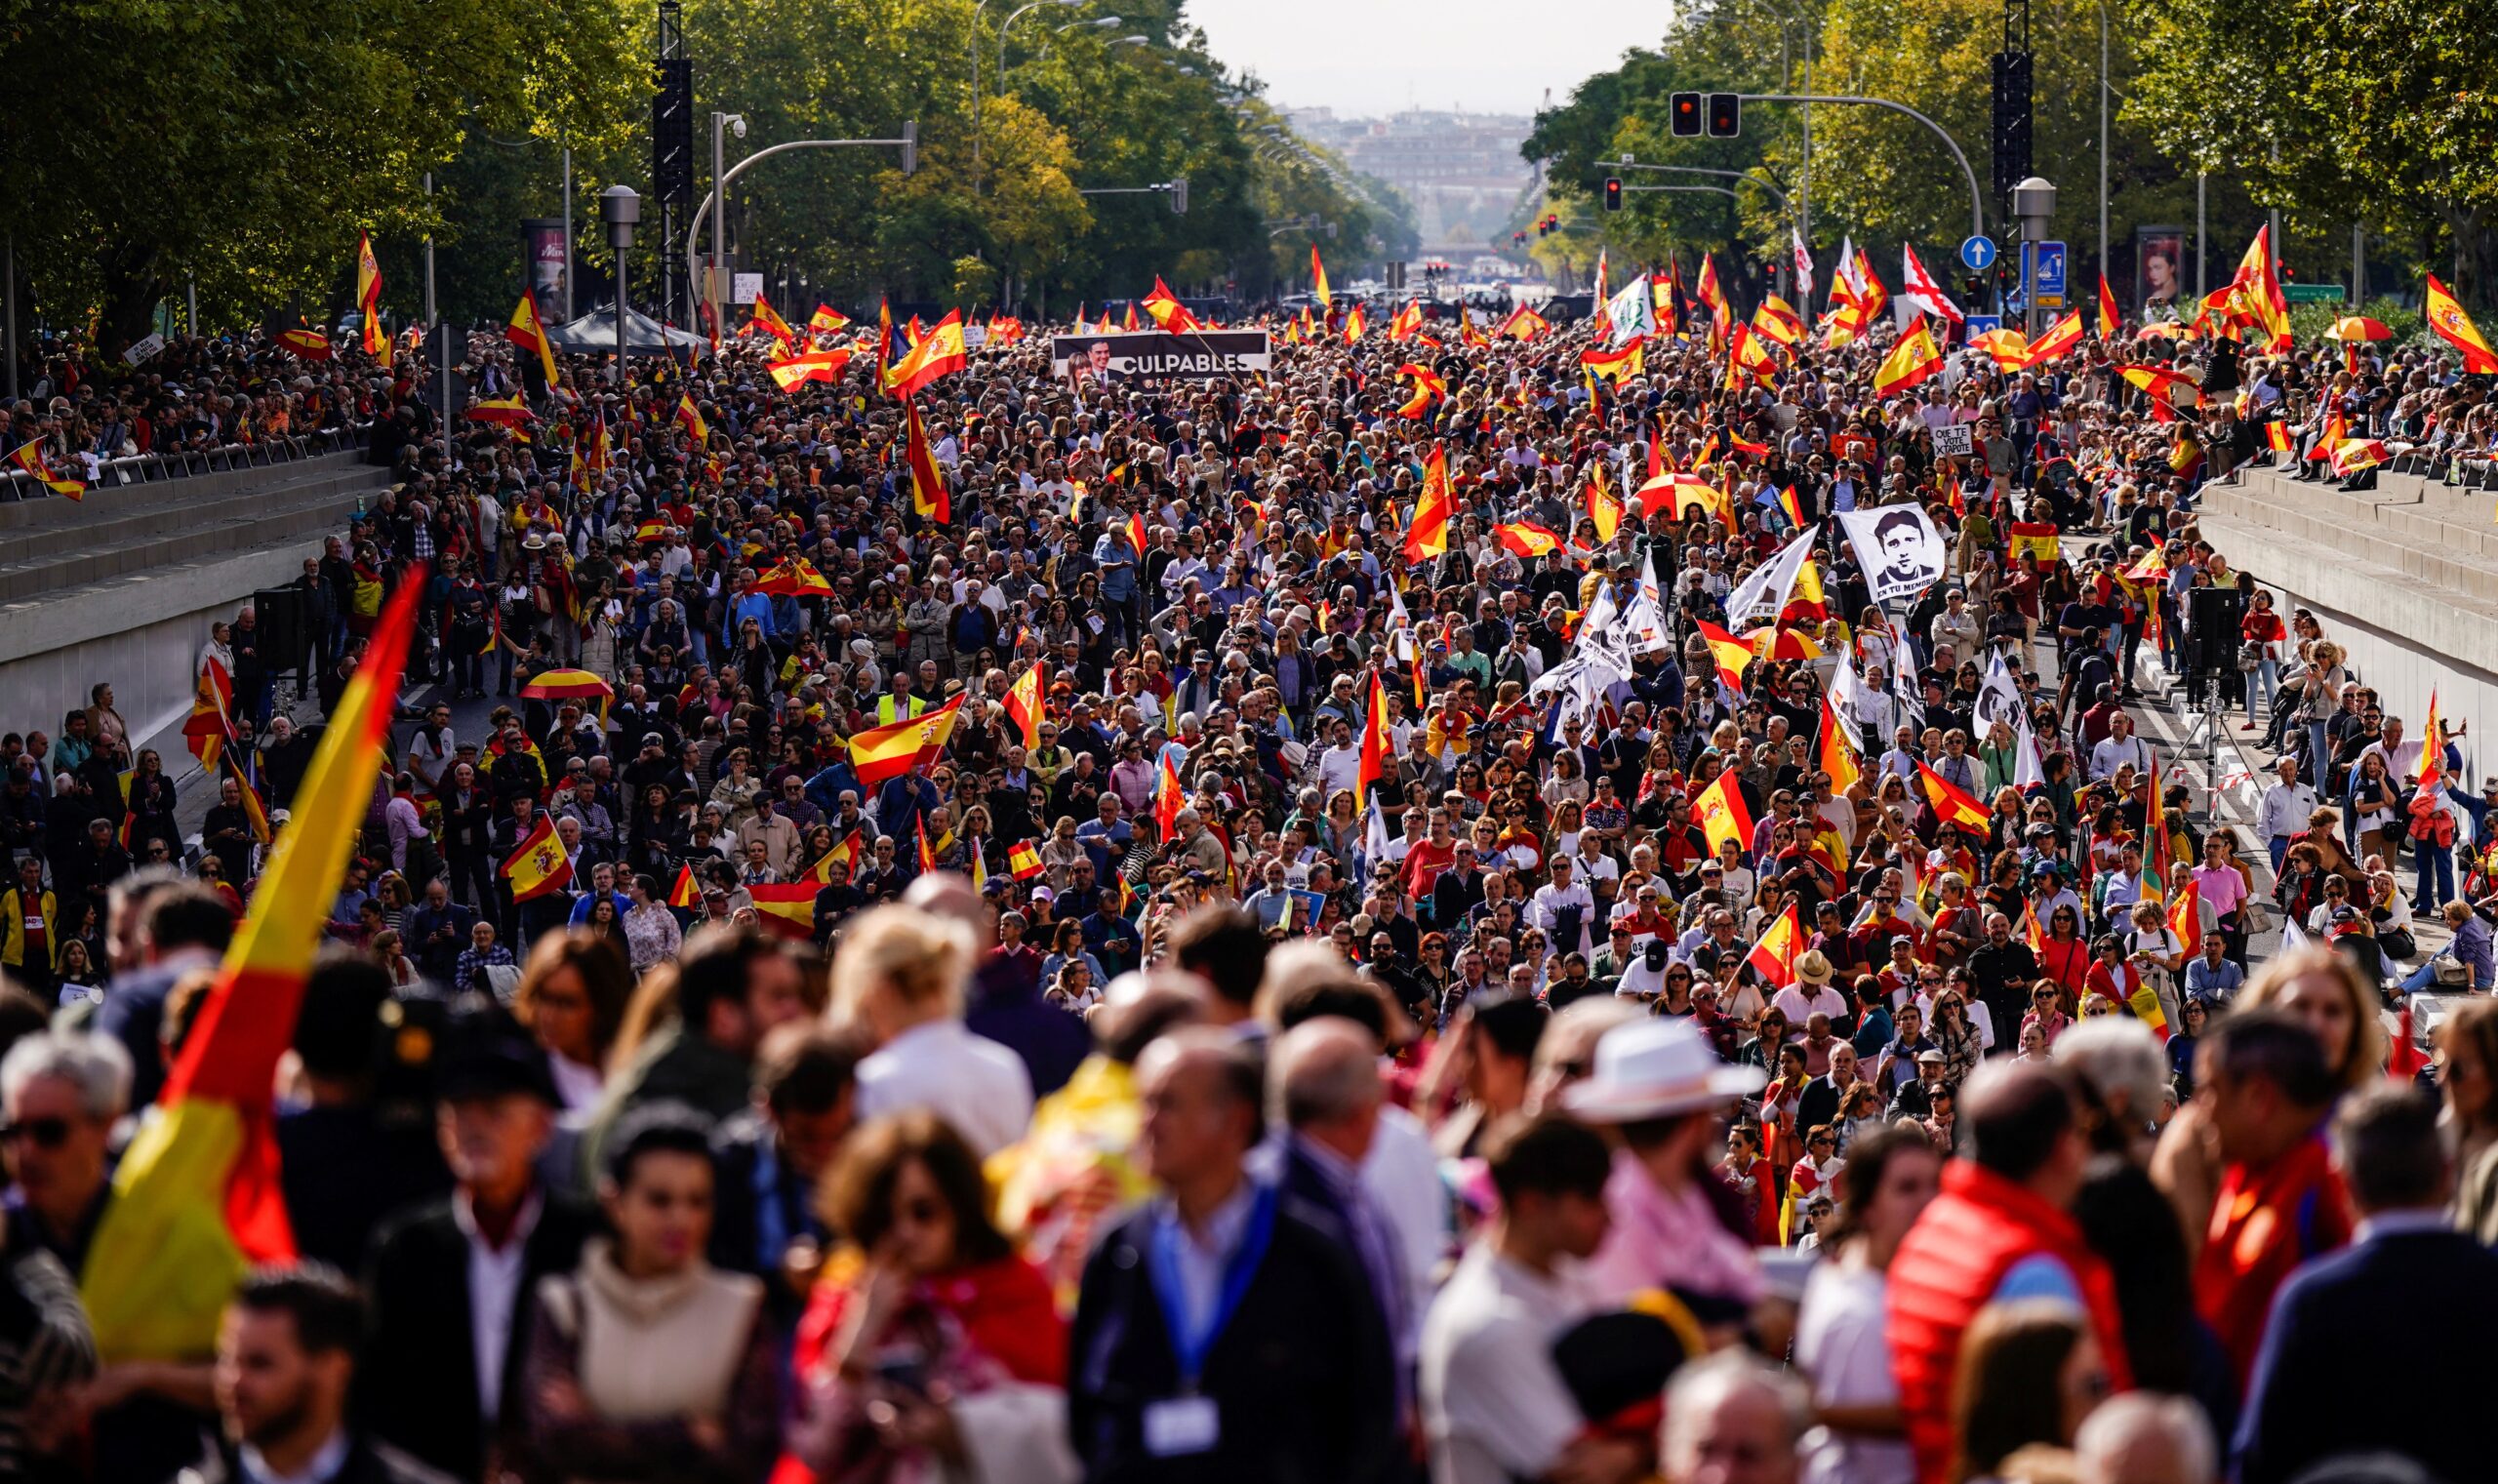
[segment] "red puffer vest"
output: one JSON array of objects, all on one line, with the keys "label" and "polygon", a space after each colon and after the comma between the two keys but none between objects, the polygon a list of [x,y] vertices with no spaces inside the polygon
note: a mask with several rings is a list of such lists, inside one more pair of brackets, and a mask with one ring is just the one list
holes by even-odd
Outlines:
[{"label": "red puffer vest", "polygon": [[2024,1187],[1963,1159],[1954,1159],[1944,1170],[1941,1193],[1926,1209],[1902,1244],[1888,1271],[1887,1336],[1920,1484],[1949,1484],[1953,1463],[1952,1396],[1962,1336],[2010,1269],[2024,1259],[2042,1254],[2059,1259],[2077,1277],[2109,1376],[2119,1391],[2130,1386],[2112,1274],[2089,1249],[2072,1218]]}]

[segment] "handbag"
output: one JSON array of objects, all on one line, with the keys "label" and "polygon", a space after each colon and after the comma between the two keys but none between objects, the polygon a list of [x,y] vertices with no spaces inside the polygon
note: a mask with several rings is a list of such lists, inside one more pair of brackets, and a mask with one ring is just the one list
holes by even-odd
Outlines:
[{"label": "handbag", "polygon": [[2430,959],[2433,982],[2441,987],[2468,986],[2471,982],[2471,972],[2468,966],[2450,952],[2438,952]]},{"label": "handbag", "polygon": [[2417,943],[2408,928],[2392,930],[2378,935],[2380,950],[2388,957],[2399,961],[2408,961],[2417,955]]},{"label": "handbag", "polygon": [[2236,656],[2236,669],[2242,673],[2251,673],[2257,670],[2263,658],[2264,646],[2261,641],[2249,640],[2241,643]]}]

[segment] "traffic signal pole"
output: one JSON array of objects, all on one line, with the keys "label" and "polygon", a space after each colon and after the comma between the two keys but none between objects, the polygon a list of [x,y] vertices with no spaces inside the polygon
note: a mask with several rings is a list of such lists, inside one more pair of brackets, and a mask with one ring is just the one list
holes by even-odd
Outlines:
[{"label": "traffic signal pole", "polygon": [[1804,104],[1851,104],[1882,107],[1908,116],[1925,127],[1946,144],[1964,175],[1971,198],[1973,235],[1985,235],[1984,197],[1964,152],[1948,132],[1926,114],[1896,100],[1874,97],[1808,94],[1741,94],[1744,102],[1789,102]]}]

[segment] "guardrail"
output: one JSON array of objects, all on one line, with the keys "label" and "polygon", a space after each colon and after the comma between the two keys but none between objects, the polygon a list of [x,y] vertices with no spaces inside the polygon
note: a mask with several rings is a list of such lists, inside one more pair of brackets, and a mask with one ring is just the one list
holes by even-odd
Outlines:
[{"label": "guardrail", "polygon": [[[194,475],[256,467],[277,467],[335,453],[362,448],[373,423],[366,421],[253,442],[226,444],[205,449],[184,449],[79,462],[89,468],[88,488],[112,488],[173,481]],[[0,503],[62,498],[26,472],[13,465],[0,475]]]}]

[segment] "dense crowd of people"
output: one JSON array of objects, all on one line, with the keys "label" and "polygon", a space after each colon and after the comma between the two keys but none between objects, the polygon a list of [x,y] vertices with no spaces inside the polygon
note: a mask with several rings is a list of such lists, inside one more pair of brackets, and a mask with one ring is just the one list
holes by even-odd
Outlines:
[{"label": "dense crowd of people", "polygon": [[[2031,366],[1969,350],[1877,392],[1893,336],[1808,335],[1748,373],[1700,304],[1665,295],[1640,367],[1590,375],[1604,329],[1276,322],[1271,372],[1168,382],[1053,375],[1046,340],[996,333],[906,406],[880,389],[874,335],[826,381],[771,374],[795,347],[753,332],[703,357],[565,361],[556,386],[501,336],[469,340],[475,395],[535,408],[440,426],[407,378],[348,352],[312,364],[254,336],[176,343],[123,381],[53,365],[12,418],[54,458],[357,424],[393,483],[302,572],[302,654],[273,653],[249,610],[205,638],[222,756],[202,824],[103,685],[58,728],[0,736],[0,1144],[11,1180],[0,1301],[0,1471],[35,1478],[910,1480],[2054,1481],[2476,1477],[2470,1406],[2498,1240],[2498,1014],[2474,997],[2438,1027],[2436,1088],[2384,1013],[2407,991],[2491,987],[2490,818],[2447,724],[2424,753],[2308,612],[2288,613],[2196,530],[2196,491],[2243,462],[2363,427],[2428,459],[2469,445],[2484,390],[2421,352],[2116,338]],[[99,1354],[79,1286],[121,1144],[156,1105],[319,737],[388,594],[424,583],[407,705],[292,1037],[276,1152],[301,1263],[244,1277],[214,1354]],[[2279,760],[2246,826],[2199,817],[2143,708],[2223,702]],[[1927,580],[1894,599],[1892,533],[1933,541]],[[2410,1354],[2402,1407],[2366,1402],[2389,1353]],[[2417,1473],[2301,1471],[2391,1451]],[[462,736],[454,708],[492,693],[487,727]],[[1871,553],[1840,517],[1879,513]]]}]

